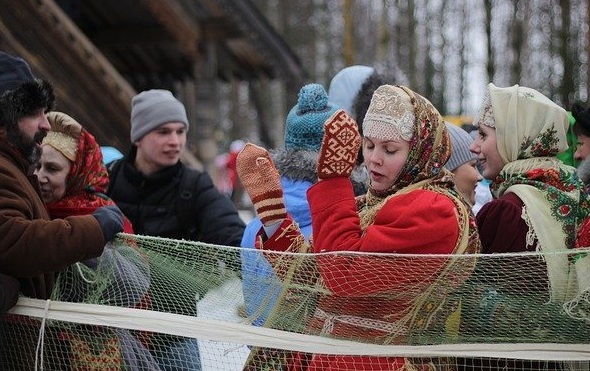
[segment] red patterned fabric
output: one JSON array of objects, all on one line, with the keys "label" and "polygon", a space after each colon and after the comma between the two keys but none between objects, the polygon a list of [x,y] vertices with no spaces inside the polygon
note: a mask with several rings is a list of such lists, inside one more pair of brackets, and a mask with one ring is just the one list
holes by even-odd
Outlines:
[{"label": "red patterned fabric", "polygon": [[[109,180],[107,170],[104,165],[100,148],[95,139],[87,130],[82,129],[78,144],[78,150],[76,154],[76,161],[74,161],[66,180],[66,187],[65,196],[57,202],[47,204],[48,210],[52,219],[59,218],[65,218],[70,216],[91,214],[99,207],[116,204],[104,194],[108,185]],[[124,217],[124,231],[127,233],[133,233],[132,224]]]},{"label": "red patterned fabric", "polygon": [[327,120],[324,126],[325,133],[323,139],[319,155],[317,171],[319,178],[326,179],[336,177],[349,177],[353,170],[359,150],[361,141],[357,123],[344,110],[340,109]]},{"label": "red patterned fabric", "polygon": [[[57,202],[47,204],[47,208],[52,219],[91,214],[99,207],[116,204],[104,194],[109,182],[107,170],[103,163],[102,153],[94,137],[82,127],[75,159],[66,180],[66,187],[65,196]],[[69,356],[73,369],[80,370],[120,370],[122,363],[122,346],[116,334],[107,332],[101,336],[100,331],[92,329],[90,339],[84,339],[81,335],[64,331],[60,333],[70,348]],[[149,294],[145,294],[134,308],[149,309],[151,305],[151,300]],[[138,332],[138,339],[147,347],[151,346],[150,333]],[[131,222],[124,216],[124,232],[133,234],[133,230]],[[97,342],[96,338],[102,340]],[[92,346],[100,349],[93,349]]]},{"label": "red patterned fabric", "polygon": [[[410,151],[406,162],[398,177],[389,189],[378,191],[370,189],[366,197],[355,199],[352,183],[344,177],[333,177],[314,184],[307,192],[312,217],[313,235],[313,248],[317,272],[302,272],[311,279],[321,278],[317,281],[329,294],[318,296],[313,314],[305,313],[306,331],[337,339],[363,341],[378,344],[411,344],[410,338],[441,329],[451,334],[456,330],[446,326],[447,320],[460,315],[461,303],[448,294],[463,283],[473,267],[466,259],[415,258],[416,254],[472,254],[480,252],[480,244],[473,214],[455,189],[448,173],[442,169],[450,154],[450,139],[439,113],[426,99],[408,89],[402,88],[410,96],[414,111],[414,134],[410,141]],[[313,353],[306,371],[351,370],[446,370],[445,360],[415,359],[394,357],[344,356]],[[256,248],[266,250],[297,252],[301,250],[290,233],[292,221],[287,218],[276,233],[264,240],[260,234]],[[401,255],[392,258],[361,254],[324,254],[344,251],[366,253],[384,253],[407,254],[407,258]],[[271,258],[267,257],[280,279],[296,279],[285,276],[279,266]]]}]

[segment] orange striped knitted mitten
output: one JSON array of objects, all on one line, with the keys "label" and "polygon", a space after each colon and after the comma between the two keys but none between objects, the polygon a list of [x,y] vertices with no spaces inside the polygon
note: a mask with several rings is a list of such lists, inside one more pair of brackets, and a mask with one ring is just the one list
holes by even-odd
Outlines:
[{"label": "orange striped knitted mitten", "polygon": [[283,192],[280,181],[280,176],[271,159],[267,150],[249,142],[239,153],[236,160],[236,166],[239,178],[242,183],[252,202],[258,216],[264,225],[269,225],[282,220],[286,218],[287,214],[283,197]]},{"label": "orange striped knitted mitten", "polygon": [[361,143],[361,139],[356,121],[341,108],[333,114],[324,124],[324,134],[317,165],[317,171],[319,179],[326,179],[336,177],[349,177],[353,170]]}]

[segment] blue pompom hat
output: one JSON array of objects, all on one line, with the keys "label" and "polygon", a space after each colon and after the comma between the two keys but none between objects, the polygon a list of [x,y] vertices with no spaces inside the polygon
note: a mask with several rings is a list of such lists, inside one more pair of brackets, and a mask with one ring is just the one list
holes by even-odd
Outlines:
[{"label": "blue pompom hat", "polygon": [[322,85],[318,84],[307,84],[300,89],[297,104],[292,108],[287,116],[285,134],[285,147],[287,150],[300,149],[319,151],[323,137],[323,126],[326,120],[329,118],[337,111],[338,107],[328,101],[328,94]]}]

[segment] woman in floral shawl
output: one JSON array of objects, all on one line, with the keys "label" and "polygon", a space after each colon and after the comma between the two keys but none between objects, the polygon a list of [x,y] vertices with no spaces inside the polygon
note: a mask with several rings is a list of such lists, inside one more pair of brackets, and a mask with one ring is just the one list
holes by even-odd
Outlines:
[{"label": "woman in floral shawl", "polygon": [[[107,171],[103,163],[100,148],[92,135],[70,116],[60,112],[50,112],[47,116],[52,128],[42,143],[43,150],[40,162],[35,172],[39,180],[42,196],[52,218],[65,218],[69,216],[91,214],[99,207],[116,204],[104,194],[109,180]],[[149,281],[146,275],[147,264],[145,258],[135,250],[124,246],[114,248],[106,248],[101,257],[78,263],[61,272],[52,297],[54,300],[75,301],[84,301],[87,293],[97,296],[95,290],[100,289],[104,290],[105,296],[98,304],[130,306],[137,308],[149,308],[149,297],[146,292]],[[61,331],[59,336],[69,348],[69,368],[74,369],[120,369],[124,363],[132,370],[145,369],[139,367],[140,361],[150,362],[151,357],[148,350],[144,347],[126,330],[115,333],[103,328],[90,326],[81,330]],[[102,274],[116,282],[111,285],[102,285],[98,279]],[[133,228],[128,219],[124,217],[124,232],[133,234]],[[140,333],[143,341],[147,343],[146,334]],[[65,358],[55,362],[67,362]],[[117,293],[124,289],[123,295]],[[98,282],[93,287],[91,282]]]},{"label": "woman in floral shawl", "polygon": [[[575,167],[564,165],[555,155],[567,148],[566,134],[569,124],[567,112],[536,90],[516,85],[501,89],[490,82],[484,103],[474,121],[478,125],[479,135],[469,149],[478,155],[484,177],[492,180],[491,189],[496,199],[483,206],[477,216],[477,222],[484,253],[519,252],[542,252],[546,253],[575,249],[578,237],[584,237],[589,232],[580,229],[590,210],[590,203],[583,191],[583,184],[577,176]],[[578,292],[577,282],[569,280],[568,257],[564,254],[545,260],[551,300],[562,303],[572,299]],[[537,287],[546,291],[547,282],[540,282]]]},{"label": "woman in floral shawl", "polygon": [[[416,258],[415,254],[471,254],[479,252],[479,241],[470,207],[453,186],[451,174],[442,168],[450,155],[450,140],[441,116],[428,100],[403,86],[384,85],[375,90],[363,124],[362,151],[371,182],[367,195],[355,200],[350,176],[361,140],[354,120],[341,109],[325,122],[325,132],[317,168],[319,180],[307,193],[312,215],[313,247],[303,244],[297,227],[284,209],[279,177],[265,149],[248,144],[238,157],[238,173],[263,223],[256,247],[266,250],[316,253],[313,268],[309,261],[297,262],[298,267],[282,255],[280,259],[270,254],[265,254],[285,283],[318,277],[319,297],[317,306],[305,320],[307,333],[368,343],[387,344],[430,343],[456,334],[456,320],[460,315],[460,302],[450,303],[444,299],[470,274],[474,261],[470,259],[444,259],[433,257]],[[431,360],[396,357],[378,357],[314,354],[304,360],[309,370],[419,370],[435,368]],[[395,253],[397,256],[373,255],[377,253]]]},{"label": "woman in floral shawl", "polygon": [[[569,125],[567,112],[536,90],[516,85],[502,89],[490,83],[482,106],[475,118],[479,134],[469,150],[478,155],[484,178],[492,180],[491,189],[496,198],[484,205],[477,215],[477,223],[482,245],[482,252],[488,254],[498,253],[539,252],[546,253],[543,257],[536,255],[513,257],[480,259],[477,272],[495,273],[495,280],[484,282],[494,288],[487,290],[479,306],[482,316],[473,320],[488,329],[497,337],[517,342],[519,336],[539,340],[538,334],[532,336],[531,329],[540,328],[551,329],[550,320],[562,325],[578,316],[582,297],[588,294],[590,280],[589,257],[581,254],[558,254],[576,248],[579,241],[587,241],[590,229],[582,226],[590,210],[590,204],[574,167],[563,164],[555,155],[568,148],[566,137]],[[528,361],[496,361],[484,364],[479,360],[473,369],[489,368],[506,370],[530,368],[541,369],[561,369],[558,363],[535,364]],[[570,337],[587,332],[575,331],[569,334],[564,327],[554,332],[547,341],[557,341],[557,337]],[[563,304],[569,317],[557,319]],[[517,328],[525,324],[523,316],[531,323],[524,329],[526,336]],[[479,328],[473,331],[479,336],[486,336]],[[550,318],[545,315],[551,312],[550,308],[558,308]],[[584,323],[578,320],[581,329]]]}]

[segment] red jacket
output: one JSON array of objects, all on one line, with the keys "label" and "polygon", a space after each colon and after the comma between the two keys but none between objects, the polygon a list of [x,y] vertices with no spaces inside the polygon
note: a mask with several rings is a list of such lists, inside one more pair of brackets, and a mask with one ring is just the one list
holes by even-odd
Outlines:
[{"label": "red jacket", "polygon": [[[332,294],[320,298],[315,315],[308,324],[311,333],[321,333],[341,339],[358,340],[379,344],[390,343],[403,344],[408,328],[396,328],[396,320],[411,312],[410,302],[419,294],[424,292],[444,266],[445,260],[437,258],[395,258],[385,257],[382,261],[374,256],[368,257],[361,255],[328,255],[316,256],[316,262],[322,283]],[[380,253],[419,254],[450,254],[454,252],[459,234],[457,212],[453,201],[444,195],[429,190],[416,190],[390,199],[377,214],[373,224],[369,226],[363,234],[351,184],[346,178],[336,178],[320,182],[309,189],[308,196],[313,222],[313,244],[315,253],[342,251]],[[398,370],[403,368],[405,359],[393,357],[362,357],[313,354],[308,370]],[[264,243],[264,248],[271,250],[285,250],[290,247],[291,239],[280,237],[276,239],[271,238]]]}]

